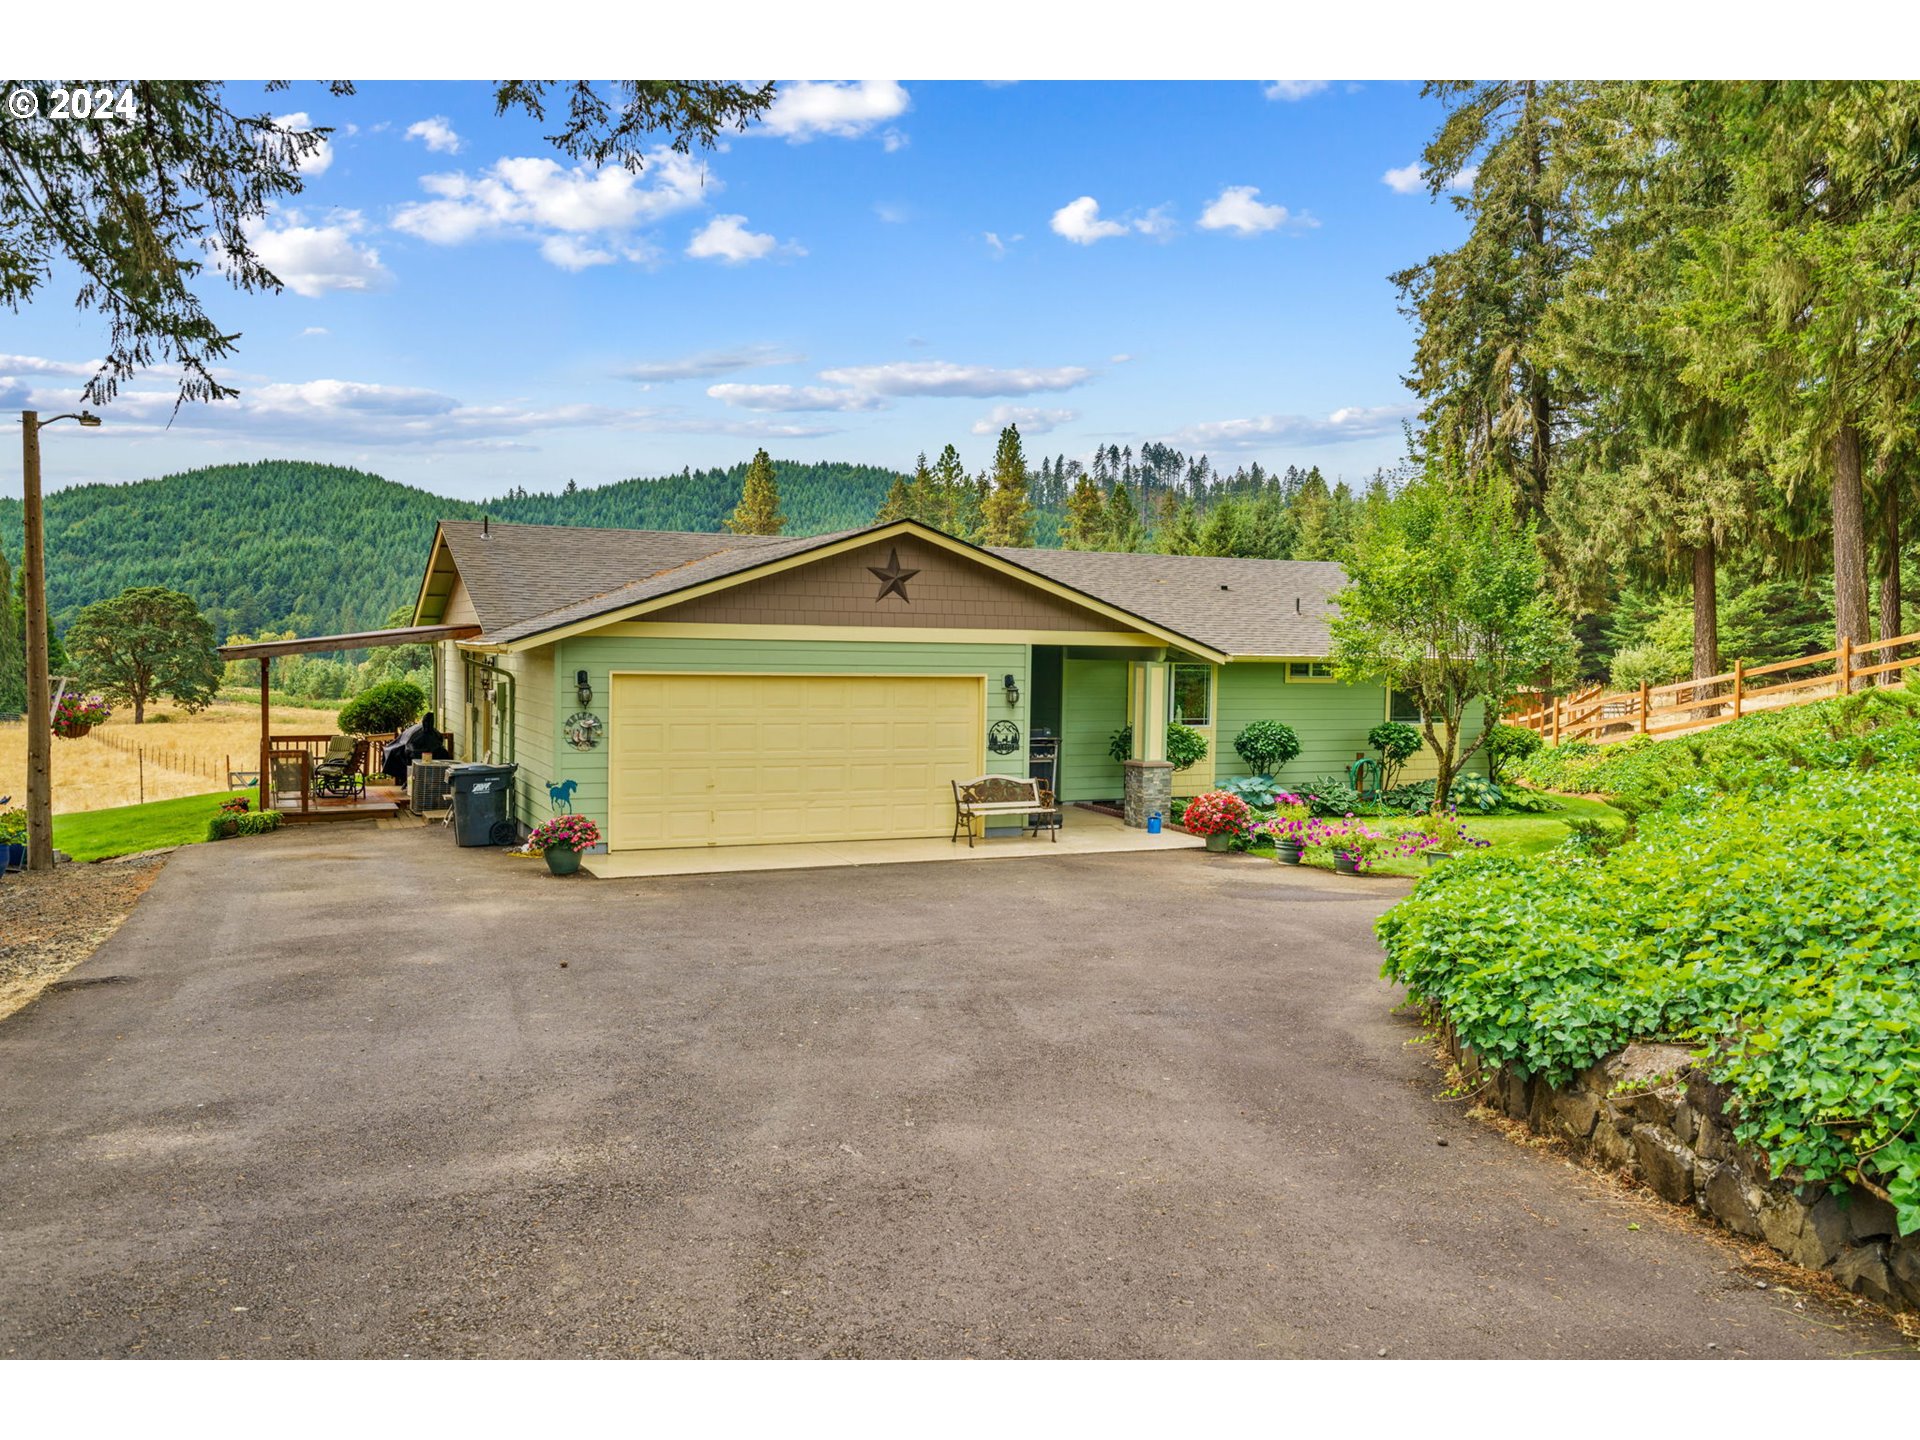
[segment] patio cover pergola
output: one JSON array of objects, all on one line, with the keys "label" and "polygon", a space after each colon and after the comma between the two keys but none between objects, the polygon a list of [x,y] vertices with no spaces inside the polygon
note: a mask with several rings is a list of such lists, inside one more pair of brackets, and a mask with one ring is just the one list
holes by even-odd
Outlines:
[{"label": "patio cover pergola", "polygon": [[269,757],[270,745],[270,663],[273,658],[290,655],[421,644],[450,639],[470,639],[482,633],[478,624],[419,626],[223,646],[216,651],[222,661],[258,660],[260,668],[260,746],[257,806],[263,811],[272,807]]}]

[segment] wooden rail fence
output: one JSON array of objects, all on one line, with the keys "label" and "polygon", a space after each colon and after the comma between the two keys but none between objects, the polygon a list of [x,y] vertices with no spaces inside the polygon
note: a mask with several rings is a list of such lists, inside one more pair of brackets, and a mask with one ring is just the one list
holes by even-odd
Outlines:
[{"label": "wooden rail fence", "polygon": [[1574,739],[1603,744],[1643,735],[1659,736],[1704,730],[1759,711],[1801,705],[1862,689],[1865,683],[1893,684],[1909,667],[1920,667],[1920,632],[1858,646],[1843,641],[1838,649],[1757,666],[1740,663],[1727,673],[1652,686],[1643,682],[1637,691],[1608,691],[1598,685],[1566,696],[1520,695],[1509,702],[1506,723],[1539,732],[1551,745]]}]

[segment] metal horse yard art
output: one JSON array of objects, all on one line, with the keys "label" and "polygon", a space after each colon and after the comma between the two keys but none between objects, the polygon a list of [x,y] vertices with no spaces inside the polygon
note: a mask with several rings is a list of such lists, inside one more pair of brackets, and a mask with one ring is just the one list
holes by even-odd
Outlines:
[{"label": "metal horse yard art", "polygon": [[549,786],[550,802],[555,813],[573,814],[571,801],[578,785],[577,780],[570,778],[559,784]]}]

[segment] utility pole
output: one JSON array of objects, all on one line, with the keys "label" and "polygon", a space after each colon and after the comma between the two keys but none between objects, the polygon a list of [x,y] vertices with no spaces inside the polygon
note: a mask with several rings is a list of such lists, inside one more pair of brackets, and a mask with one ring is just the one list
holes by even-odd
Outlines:
[{"label": "utility pole", "polygon": [[62,415],[41,422],[36,411],[23,410],[21,419],[23,439],[23,487],[25,620],[28,727],[27,814],[29,871],[53,869],[51,769],[51,698],[39,430],[61,419],[74,419],[87,428],[98,427],[100,419],[88,412]]}]

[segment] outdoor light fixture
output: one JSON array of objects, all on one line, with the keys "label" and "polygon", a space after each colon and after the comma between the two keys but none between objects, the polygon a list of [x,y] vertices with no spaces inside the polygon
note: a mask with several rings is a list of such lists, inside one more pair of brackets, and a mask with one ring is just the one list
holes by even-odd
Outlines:
[{"label": "outdoor light fixture", "polygon": [[593,692],[589,678],[589,672],[585,669],[579,669],[576,674],[576,694],[578,702],[582,708],[590,706],[593,698]]},{"label": "outdoor light fixture", "polygon": [[1003,690],[1008,708],[1016,708],[1020,699],[1020,693],[1015,675],[1008,673],[1003,676]]}]

